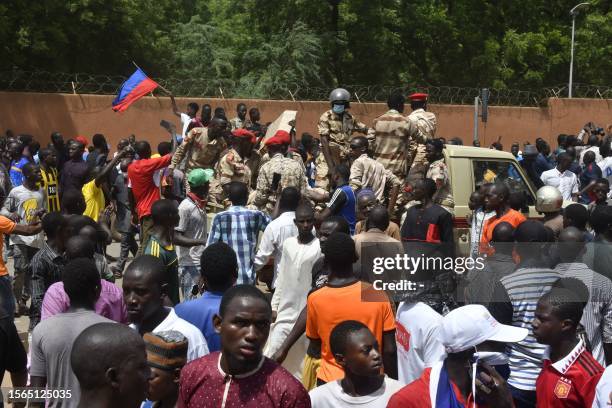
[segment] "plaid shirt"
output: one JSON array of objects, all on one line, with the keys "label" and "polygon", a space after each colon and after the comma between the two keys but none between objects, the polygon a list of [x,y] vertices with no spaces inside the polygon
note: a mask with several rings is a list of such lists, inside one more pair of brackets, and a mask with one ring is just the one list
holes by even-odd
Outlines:
[{"label": "plaid shirt", "polygon": [[62,255],[58,254],[45,242],[43,246],[33,257],[31,262],[32,270],[32,305],[30,315],[30,332],[37,325],[40,320],[42,303],[45,294],[47,290],[53,283],[61,281],[62,277],[62,273],[65,265],[65,261]]},{"label": "plaid shirt", "polygon": [[237,255],[239,270],[237,284],[252,284],[256,281],[253,272],[253,265],[255,253],[259,232],[263,232],[271,219],[261,211],[248,209],[242,206],[231,206],[228,210],[217,214],[213,218],[211,230],[208,238],[207,245],[217,242],[222,241],[226,243],[233,248]]}]

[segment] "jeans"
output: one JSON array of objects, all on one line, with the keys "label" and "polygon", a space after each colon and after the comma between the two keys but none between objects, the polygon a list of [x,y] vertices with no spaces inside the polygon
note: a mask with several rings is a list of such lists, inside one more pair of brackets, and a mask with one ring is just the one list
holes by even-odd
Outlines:
[{"label": "jeans", "polygon": [[38,248],[32,247],[22,244],[15,244],[13,248],[14,250],[14,276],[13,291],[16,301],[24,303],[29,299],[31,292],[31,283],[32,273],[31,260],[38,250]]},{"label": "jeans", "polygon": [[523,390],[510,386],[508,386],[511,392],[514,402],[515,408],[536,408],[536,391],[531,391]]},{"label": "jeans", "polygon": [[0,310],[0,316],[8,315],[12,318],[14,316],[15,308],[15,303],[14,296],[12,290],[12,281],[11,277],[7,274],[7,275],[0,276],[0,308],[3,310]]},{"label": "jeans", "polygon": [[179,266],[179,277],[181,293],[183,301],[190,300],[196,298],[196,295],[193,295],[193,287],[198,284],[200,276],[200,272],[199,267],[195,266]]},{"label": "jeans", "polygon": [[130,252],[136,257],[139,247],[136,241],[135,236],[135,232],[132,228],[129,232],[121,232],[121,241],[120,254],[119,259],[116,266],[120,271],[123,271],[127,262],[128,257]]}]

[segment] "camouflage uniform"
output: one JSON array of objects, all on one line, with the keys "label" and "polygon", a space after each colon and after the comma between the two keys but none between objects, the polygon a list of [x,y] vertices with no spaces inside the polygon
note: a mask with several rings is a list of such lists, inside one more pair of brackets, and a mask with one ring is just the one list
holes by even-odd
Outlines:
[{"label": "camouflage uniform", "polygon": [[[408,118],[418,129],[425,139],[433,139],[435,136],[437,125],[436,115],[431,112],[426,111],[423,109],[417,109],[410,114]],[[424,144],[416,143],[416,141],[411,141],[411,151],[413,150],[417,152],[412,160],[412,167],[416,164],[427,164],[427,160],[425,156],[425,148]]]},{"label": "camouflage uniform", "polygon": [[452,214],[454,214],[454,200],[452,194],[448,168],[443,158],[431,163],[425,177],[430,178],[437,182],[437,180],[443,180],[443,185],[439,187],[433,197],[435,203],[440,205]]},{"label": "camouflage uniform", "polygon": [[243,159],[235,149],[231,148],[220,160],[217,167],[216,176],[217,182],[215,186],[215,195],[218,203],[221,203],[226,198],[223,190],[223,186],[233,181],[236,181],[245,183],[250,192],[251,172],[245,159]]},{"label": "camouflage uniform", "polygon": [[[330,154],[337,164],[347,160],[347,156],[350,151],[349,145],[353,132],[357,131],[366,132],[367,126],[355,119],[349,112],[345,111],[342,116],[335,114],[331,109],[321,115],[318,124],[318,129],[319,137],[328,137]],[[327,190],[329,183],[329,167],[322,152],[317,157],[315,162],[316,170],[316,186]]]},{"label": "camouflage uniform", "polygon": [[353,162],[350,171],[350,177],[349,184],[353,190],[357,191],[361,189],[368,188],[373,190],[380,203],[384,201],[385,186],[400,186],[400,180],[395,175],[379,162],[371,158],[367,154],[363,154]]},{"label": "camouflage uniform", "polygon": [[[280,191],[287,187],[296,187],[302,194],[306,194],[307,184],[307,180],[305,175],[304,168],[293,159],[284,156],[280,153],[275,155],[260,168],[255,195],[253,203],[258,208],[271,214],[273,211]],[[279,173],[281,176],[278,191],[272,191],[272,183],[274,173]]]},{"label": "camouflage uniform", "polygon": [[237,129],[246,128],[247,126],[247,120],[245,119],[244,121],[239,118],[240,117],[236,117],[232,119],[231,118],[230,123],[231,129],[232,131]]},{"label": "camouflage uniform", "polygon": [[[207,168],[214,169],[222,153],[226,148],[226,144],[222,136],[211,141],[208,136],[208,129],[203,127],[191,129],[176,150],[172,158],[169,168],[172,169],[178,168],[185,157],[187,158],[184,171],[185,176],[184,181],[186,192],[189,192],[189,185],[187,181],[187,175],[192,169],[199,168]],[[213,178],[210,185],[210,192],[216,189],[216,182]],[[215,198],[211,193],[210,198],[214,204]]]},{"label": "camouflage uniform", "polygon": [[374,158],[399,178],[401,183],[404,182],[407,171],[410,167],[412,159],[416,152],[416,145],[412,142],[424,143],[425,139],[415,124],[397,111],[392,109],[373,121],[373,126],[370,130],[369,134],[374,137],[375,141],[373,151]]}]

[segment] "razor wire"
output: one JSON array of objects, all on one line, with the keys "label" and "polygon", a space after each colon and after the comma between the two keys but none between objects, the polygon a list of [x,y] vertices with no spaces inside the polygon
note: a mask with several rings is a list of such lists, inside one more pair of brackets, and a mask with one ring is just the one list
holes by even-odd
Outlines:
[{"label": "razor wire", "polygon": [[[0,72],[0,91],[113,95],[116,94],[127,77],[118,75],[111,75],[80,73],[62,73],[43,71],[28,71],[15,70]],[[324,101],[328,99],[329,93],[333,87],[313,86],[298,84],[279,85],[267,91],[265,95],[251,95],[243,92],[229,81],[212,81],[203,79],[168,77],[166,78],[152,78],[166,88],[172,90],[174,95],[186,97],[223,98],[266,99],[310,101]],[[469,105],[474,104],[474,98],[480,95],[481,88],[475,87],[435,86],[401,87],[389,85],[344,85],[357,102],[385,102],[391,92],[400,91],[406,94],[414,92],[425,92],[429,94],[429,103],[446,104]],[[489,105],[504,106],[545,106],[548,98],[561,98],[567,96],[567,84],[532,90],[498,89],[490,88]],[[612,99],[612,87],[596,85],[575,84],[573,92],[575,98]]]}]

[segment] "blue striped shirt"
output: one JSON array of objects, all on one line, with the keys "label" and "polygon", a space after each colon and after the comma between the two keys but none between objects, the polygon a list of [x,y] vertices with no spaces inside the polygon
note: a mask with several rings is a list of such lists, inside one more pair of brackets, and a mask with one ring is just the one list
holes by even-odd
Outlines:
[{"label": "blue striped shirt", "polygon": [[255,283],[255,279],[253,271],[253,266],[259,231],[263,232],[270,222],[270,218],[262,212],[257,210],[252,210],[242,206],[232,206],[227,210],[215,215],[213,219],[210,233],[208,238],[207,245],[220,241],[224,242],[234,249],[236,253],[239,268],[237,284],[251,284]]}]

